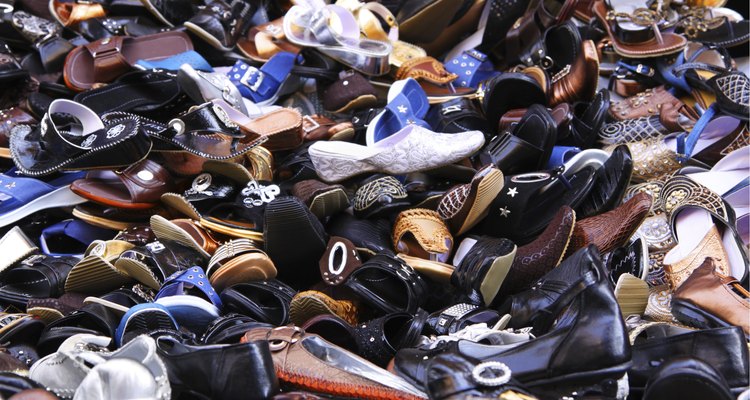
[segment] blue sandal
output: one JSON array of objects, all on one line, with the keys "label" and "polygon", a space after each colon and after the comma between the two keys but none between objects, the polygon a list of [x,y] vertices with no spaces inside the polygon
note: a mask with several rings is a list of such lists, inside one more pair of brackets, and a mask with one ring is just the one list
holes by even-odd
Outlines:
[{"label": "blue sandal", "polygon": [[72,206],[86,202],[85,199],[73,193],[69,187],[70,183],[85,176],[84,172],[61,173],[54,178],[46,181],[22,175],[14,168],[0,175],[0,227],[10,225],[23,218],[34,213],[45,209]]},{"label": "blue sandal", "polygon": [[176,272],[165,281],[155,298],[155,302],[165,307],[179,324],[197,333],[202,333],[211,321],[219,317],[222,302],[218,294],[212,287],[206,274],[202,268],[195,266],[183,271]]}]

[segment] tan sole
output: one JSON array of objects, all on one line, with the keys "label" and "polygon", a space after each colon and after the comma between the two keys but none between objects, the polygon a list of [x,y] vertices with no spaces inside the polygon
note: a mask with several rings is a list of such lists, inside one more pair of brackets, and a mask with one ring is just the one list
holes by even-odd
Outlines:
[{"label": "tan sole", "polygon": [[129,228],[137,226],[142,224],[116,221],[96,216],[83,212],[76,208],[73,208],[72,215],[92,225],[99,227],[121,231]]},{"label": "tan sole", "polygon": [[236,238],[243,238],[250,239],[257,242],[262,243],[264,242],[263,233],[249,230],[245,229],[241,229],[233,228],[229,227],[206,220],[201,218],[199,222],[200,226],[206,229],[222,234]]},{"label": "tan sole", "polygon": [[466,218],[455,236],[459,236],[473,227],[487,215],[489,207],[496,197],[502,190],[504,186],[504,177],[502,171],[492,168],[486,176],[482,177],[477,190],[477,194]]},{"label": "tan sole", "polygon": [[120,258],[113,264],[116,268],[141,283],[153,289],[158,290],[160,289],[161,285],[157,278],[146,265],[136,260],[128,258]]},{"label": "tan sole", "polygon": [[348,207],[349,205],[349,199],[344,190],[340,188],[336,188],[325,193],[315,196],[311,202],[310,207],[311,212],[320,219],[334,214]]},{"label": "tan sole", "polygon": [[225,51],[231,51],[233,48],[228,48],[222,45],[220,41],[198,26],[189,21],[183,23],[183,26],[191,32],[198,36],[209,44],[213,47],[220,50]]},{"label": "tan sole", "polygon": [[450,279],[455,267],[449,264],[428,260],[399,253],[398,257],[404,260],[405,263],[421,274],[436,282],[445,283],[450,283]]},{"label": "tan sole", "polygon": [[299,296],[294,298],[290,305],[290,311],[289,313],[290,321],[296,325],[300,326],[312,318],[319,315],[337,315],[331,307],[322,298],[315,296]]},{"label": "tan sole", "polygon": [[113,265],[102,258],[97,256],[86,256],[70,271],[65,283],[65,292],[98,293],[114,290],[125,284],[132,282],[132,278],[119,270]]},{"label": "tan sole", "polygon": [[367,108],[371,107],[377,103],[377,97],[374,95],[362,95],[350,101],[343,107],[332,112],[335,113],[343,113],[351,110],[357,108]]},{"label": "tan sole", "polygon": [[121,316],[125,314],[129,309],[129,308],[113,302],[97,297],[86,297],[84,300],[84,304],[91,304],[93,303],[102,305],[110,309],[114,312]]},{"label": "tan sole", "polygon": [[217,292],[221,292],[225,288],[240,283],[271,279],[277,277],[277,270],[271,259],[266,254],[259,252],[253,253],[243,254],[228,261],[211,274],[209,280],[211,284]]},{"label": "tan sole", "polygon": [[333,135],[329,138],[329,141],[351,141],[351,140],[354,136],[355,132],[354,128],[348,128],[340,131]]},{"label": "tan sole", "polygon": [[630,315],[643,315],[648,304],[649,294],[649,288],[646,282],[628,273],[624,273],[619,278],[615,288],[614,293],[624,318]]},{"label": "tan sole", "polygon": [[37,317],[43,321],[48,324],[57,320],[64,317],[63,313],[53,308],[41,307],[32,307],[27,309],[27,314]]},{"label": "tan sole", "polygon": [[166,205],[191,219],[195,220],[199,220],[201,217],[196,208],[188,202],[183,196],[176,193],[166,193],[161,196],[161,201]]},{"label": "tan sole", "polygon": [[141,2],[146,9],[155,17],[161,22],[168,26],[168,27],[173,28],[174,26],[172,23],[165,19],[157,9],[151,4],[149,0],[141,0]]},{"label": "tan sole", "polygon": [[0,158],[4,158],[8,159],[12,158],[11,156],[10,149],[5,147],[0,147]]},{"label": "tan sole", "polygon": [[153,215],[150,219],[150,226],[155,236],[160,240],[172,241],[195,250],[208,259],[212,256],[204,250],[193,238],[193,237],[165,218],[158,215]]},{"label": "tan sole", "polygon": [[481,293],[486,305],[490,305],[496,296],[510,269],[516,254],[517,248],[516,246],[510,253],[504,256],[497,257],[493,262],[483,281],[480,285],[480,293]]}]

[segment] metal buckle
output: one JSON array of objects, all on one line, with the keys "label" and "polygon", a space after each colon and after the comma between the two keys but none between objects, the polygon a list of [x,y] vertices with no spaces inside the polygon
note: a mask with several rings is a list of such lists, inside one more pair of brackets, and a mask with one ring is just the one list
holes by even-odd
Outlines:
[{"label": "metal buckle", "polygon": [[638,64],[636,67],[636,73],[650,77],[654,77],[654,70],[651,68],[642,64]]},{"label": "metal buckle", "polygon": [[[305,115],[302,119],[303,119],[303,124],[302,128],[305,133],[308,133],[320,127],[320,124],[311,117],[309,115]],[[309,125],[305,124],[305,120],[309,124]]]},{"label": "metal buckle", "polygon": [[[240,80],[241,83],[249,88],[254,91],[257,91],[261,84],[263,80],[264,75],[262,71],[255,67],[249,66],[247,71],[245,72]],[[253,76],[254,73],[257,73],[257,78],[254,83],[249,83],[249,79]]]},{"label": "metal buckle", "polygon": [[452,105],[450,106],[444,107],[441,111],[442,115],[446,115],[454,112],[458,112],[462,110],[462,109],[460,106],[456,105]]},{"label": "metal buckle", "polygon": [[[120,46],[116,46],[111,48],[98,52],[100,51],[94,51],[92,55],[95,58],[102,56],[107,56],[111,54],[118,53],[121,51]],[[102,46],[103,45],[107,45],[111,42],[111,38],[106,38],[101,41]]]}]

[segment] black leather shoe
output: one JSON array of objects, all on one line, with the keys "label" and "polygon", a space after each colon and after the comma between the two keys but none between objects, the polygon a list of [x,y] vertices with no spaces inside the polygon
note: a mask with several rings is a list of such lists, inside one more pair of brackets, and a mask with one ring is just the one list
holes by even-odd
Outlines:
[{"label": "black leather shoe", "polygon": [[477,240],[452,273],[450,280],[452,285],[458,289],[466,299],[461,299],[472,304],[486,306],[492,303],[512,264],[516,253],[516,245],[508,239],[500,239],[487,236],[483,236],[476,239]]},{"label": "black leather shoe", "polygon": [[545,398],[553,398],[548,391],[554,390],[554,398],[561,398],[559,387],[565,388],[604,383],[610,387],[627,372],[631,364],[631,350],[626,328],[608,280],[599,270],[593,269],[577,275],[575,279],[548,308],[545,317],[536,319],[534,332],[537,338],[520,344],[495,346],[476,343],[468,340],[443,342],[433,349],[418,348],[399,351],[394,360],[394,372],[421,387],[428,385],[427,374],[429,364],[437,355],[444,354],[472,357],[482,362],[502,363],[512,371],[512,376],[534,393]]},{"label": "black leather shoe", "polygon": [[675,358],[663,363],[649,381],[642,400],[656,400],[672,398],[678,398],[682,400],[701,400],[705,399],[720,400],[733,400],[737,398],[731,392],[725,380],[714,368],[701,360],[689,358]]},{"label": "black leather shoe", "polygon": [[427,375],[427,389],[430,399],[437,400],[492,399],[513,399],[522,398],[519,395],[534,397],[512,377],[512,372],[505,364],[489,362],[483,363],[476,359],[449,354],[437,356],[428,366]]},{"label": "black leather shoe", "polygon": [[549,224],[562,206],[577,207],[588,194],[595,182],[596,170],[593,166],[586,166],[577,171],[564,172],[562,167],[553,170],[509,176],[505,177],[504,187],[491,204],[487,217],[476,227],[476,232],[491,236],[508,238],[519,246],[533,241]]},{"label": "black leather shoe", "polygon": [[256,10],[256,6],[248,2],[241,0],[229,0],[225,2],[222,0],[214,0],[200,11],[192,18],[183,24],[187,29],[204,40],[212,46],[223,51],[230,51],[235,45],[238,38],[244,31],[252,16]]},{"label": "black leather shoe", "polygon": [[534,283],[530,289],[508,298],[498,309],[499,314],[511,314],[512,318],[508,327],[516,329],[533,325],[536,318],[546,314],[545,310],[549,308],[558,298],[575,284],[579,278],[588,272],[593,272],[607,277],[605,267],[595,246],[588,246],[575,253]]},{"label": "black leather shoe", "polygon": [[578,207],[575,208],[577,219],[582,219],[601,214],[612,210],[619,205],[624,195],[630,181],[633,170],[633,161],[629,150],[626,145],[619,145],[612,153],[602,167],[597,170],[597,178],[589,194]]},{"label": "black leather shoe", "polygon": [[183,344],[171,336],[164,336],[156,339],[158,354],[166,364],[174,399],[184,395],[195,395],[226,399],[268,399],[280,391],[270,350],[266,341],[258,341],[229,345],[216,345],[194,346]]},{"label": "black leather shoe", "polygon": [[489,141],[492,130],[486,120],[481,111],[472,100],[465,98],[457,98],[449,101],[431,106],[425,118],[435,132],[454,133],[476,130],[483,132],[487,141]]},{"label": "black leather shoe", "polygon": [[660,366],[673,359],[686,357],[703,361],[719,373],[727,383],[732,393],[737,395],[748,387],[750,372],[748,357],[748,348],[742,328],[736,327],[719,328],[693,331],[689,329],[657,324],[645,330],[645,335],[637,335],[633,340],[633,366],[628,374],[631,394],[636,395],[642,393],[650,379],[655,376]]},{"label": "black leather shoe", "polygon": [[559,130],[557,144],[563,146],[574,146],[583,149],[593,148],[598,135],[598,133],[606,121],[610,104],[609,90],[603,89],[598,92],[590,103],[584,102],[579,102],[574,105],[574,116],[566,134],[562,134]]},{"label": "black leather shoe", "polygon": [[493,164],[505,174],[508,175],[542,170],[547,163],[556,140],[557,128],[554,120],[547,109],[538,103],[530,106],[523,118],[511,130],[500,133],[490,141],[480,154],[479,158],[482,166]]},{"label": "black leather shoe", "polygon": [[141,0],[147,10],[163,23],[170,27],[172,27],[190,19],[196,14],[196,4],[203,3],[203,0],[199,1],[187,0]]},{"label": "black leather shoe", "polygon": [[0,41],[0,82],[5,84],[19,80],[23,81],[29,78],[29,72],[23,69],[11,51],[9,47],[4,41]]}]

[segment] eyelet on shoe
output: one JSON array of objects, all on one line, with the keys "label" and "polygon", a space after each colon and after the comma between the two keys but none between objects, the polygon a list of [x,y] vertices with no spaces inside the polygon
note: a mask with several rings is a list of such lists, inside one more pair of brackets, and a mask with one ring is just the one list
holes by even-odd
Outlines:
[{"label": "eyelet on shoe", "polygon": [[[508,383],[511,378],[511,370],[506,364],[495,361],[490,361],[488,362],[481,363],[475,366],[472,371],[472,377],[475,382],[483,386],[499,386]],[[489,374],[493,377],[486,377],[482,374]]]},{"label": "eyelet on shoe", "polygon": [[269,349],[272,351],[277,351],[282,349],[286,346],[286,342],[282,340],[269,340]]}]

